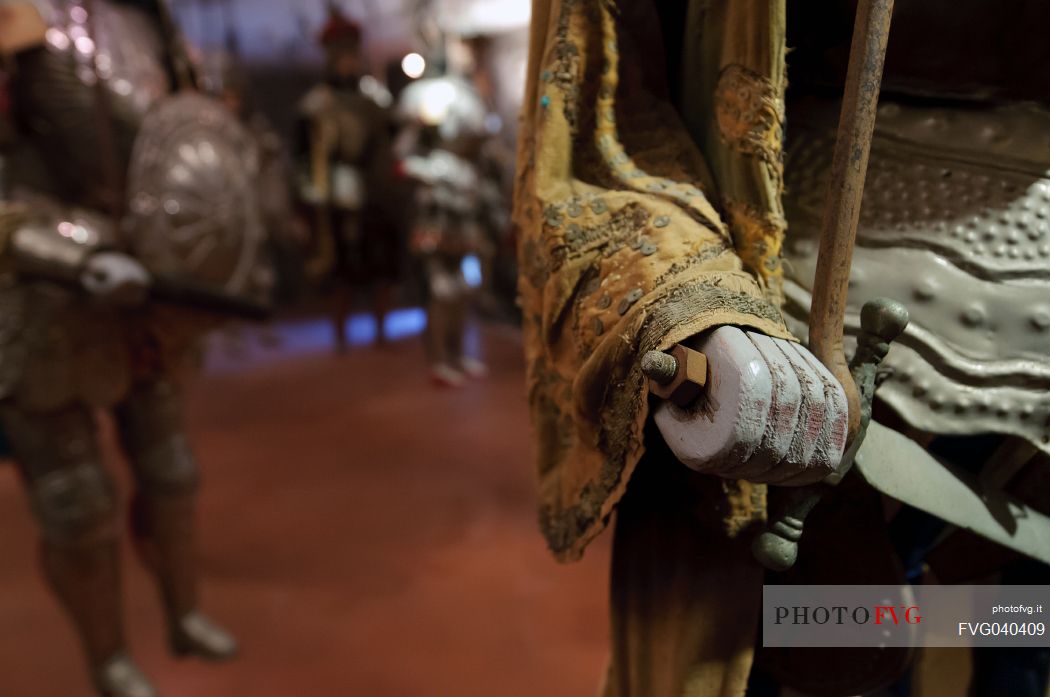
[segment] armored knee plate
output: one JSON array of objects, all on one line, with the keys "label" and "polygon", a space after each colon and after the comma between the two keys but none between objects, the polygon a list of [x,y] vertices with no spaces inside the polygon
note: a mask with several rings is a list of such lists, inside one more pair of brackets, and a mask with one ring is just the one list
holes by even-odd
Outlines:
[{"label": "armored knee plate", "polygon": [[129,397],[118,409],[118,418],[123,446],[131,462],[141,493],[148,496],[189,494],[196,490],[199,482],[198,468],[183,427],[181,394],[177,387],[166,382],[136,386]]},{"label": "armored knee plate", "polygon": [[193,493],[199,485],[199,475],[196,462],[184,433],[172,433],[161,439],[152,443],[146,448],[136,453],[128,453],[134,460],[134,467],[141,492],[147,495],[176,495]]},{"label": "armored knee plate", "polygon": [[77,405],[53,412],[39,413],[25,411],[6,404],[0,412],[20,469],[27,484],[34,512],[41,524],[48,539],[57,542],[71,542],[99,535],[115,535],[116,497],[114,484],[102,465],[96,442],[95,423],[89,410]]},{"label": "armored knee plate", "polygon": [[107,537],[115,535],[115,522],[117,508],[115,490],[111,477],[106,473],[98,462],[87,462],[52,471],[38,478],[30,484],[32,507],[48,539],[57,542],[74,542],[96,537]]}]

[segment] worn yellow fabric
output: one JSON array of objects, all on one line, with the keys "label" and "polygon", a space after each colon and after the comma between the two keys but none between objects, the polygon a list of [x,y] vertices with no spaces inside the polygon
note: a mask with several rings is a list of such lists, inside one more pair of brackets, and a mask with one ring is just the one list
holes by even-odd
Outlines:
[{"label": "worn yellow fabric", "polygon": [[719,199],[744,266],[762,282],[770,299],[782,303],[781,247],[786,225],[782,203],[783,185],[782,147],[786,83],[786,9],[783,0],[721,0],[717,2],[691,1],[681,57],[681,113],[693,140],[699,144],[719,186]]},{"label": "worn yellow fabric", "polygon": [[[758,621],[763,573],[750,554],[750,535],[720,535],[710,521],[720,512],[720,480],[694,473],[681,466],[666,452],[648,452],[618,508],[613,544],[610,596],[612,635],[610,669],[602,697],[741,697],[745,691],[753,658],[754,636]],[[757,531],[758,521],[752,521],[751,534]]]},{"label": "worn yellow fabric", "polygon": [[712,56],[709,103],[707,122],[717,153],[707,162],[680,118],[661,92],[662,49],[650,0],[535,0],[526,92],[520,133],[515,201],[530,404],[537,436],[542,528],[552,550],[560,559],[574,559],[607,522],[643,453],[643,429],[648,413],[647,391],[637,360],[648,350],[667,347],[714,326],[728,324],[751,327],[773,336],[788,337],[770,285],[783,228],[779,199],[780,136],[783,96],[783,49],[769,50],[782,43],[782,0],[764,3],[721,0],[700,3],[709,14],[689,24],[704,28],[698,44],[688,50]]}]

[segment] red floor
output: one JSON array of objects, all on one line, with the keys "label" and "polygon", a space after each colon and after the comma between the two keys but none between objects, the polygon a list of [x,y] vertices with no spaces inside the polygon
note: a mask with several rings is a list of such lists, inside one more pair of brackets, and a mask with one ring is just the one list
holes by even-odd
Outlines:
[{"label": "red floor", "polygon": [[[535,524],[530,447],[518,334],[508,329],[485,330],[482,343],[494,375],[457,392],[433,390],[426,382],[417,340],[405,340],[386,352],[363,348],[339,358],[320,352],[259,362],[245,369],[206,376],[194,387],[190,427],[206,476],[201,515],[205,532],[203,565],[207,607],[243,639],[243,656],[233,664],[218,666],[175,662],[165,654],[156,602],[143,572],[129,558],[127,578],[128,625],[135,655],[166,697],[366,696],[371,697],[573,697],[596,694],[605,659],[607,537],[579,565],[559,566],[549,558]],[[0,467],[0,697],[85,697],[89,695],[74,637],[38,578],[34,557],[35,533],[11,466]]]}]

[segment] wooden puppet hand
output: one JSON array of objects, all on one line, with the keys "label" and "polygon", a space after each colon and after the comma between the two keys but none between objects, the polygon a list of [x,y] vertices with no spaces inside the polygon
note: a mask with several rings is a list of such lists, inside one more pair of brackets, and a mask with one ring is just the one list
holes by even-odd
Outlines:
[{"label": "wooden puppet hand", "polygon": [[674,454],[693,470],[722,477],[785,485],[803,485],[818,482],[832,472],[843,456],[847,427],[847,403],[843,389],[830,373],[807,349],[798,344],[725,325],[690,340],[687,345],[707,355],[709,378],[698,399],[687,408],[663,400],[655,410],[654,421]]},{"label": "wooden puppet hand", "polygon": [[127,307],[140,305],[146,301],[150,284],[150,275],[140,263],[131,257],[117,252],[98,252],[89,257],[80,275],[80,283],[91,295],[107,303],[118,306]]}]

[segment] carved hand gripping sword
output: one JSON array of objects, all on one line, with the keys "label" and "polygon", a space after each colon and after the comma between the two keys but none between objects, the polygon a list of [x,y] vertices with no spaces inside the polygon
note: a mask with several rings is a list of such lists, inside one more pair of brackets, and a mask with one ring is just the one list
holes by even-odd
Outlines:
[{"label": "carved hand gripping sword", "polygon": [[[759,562],[773,570],[786,570],[794,564],[805,518],[820,499],[828,484],[837,484],[849,470],[863,437],[870,416],[877,369],[893,341],[902,333],[909,319],[905,307],[889,299],[877,299],[866,303],[861,312],[862,330],[852,362],[847,366],[843,348],[843,334],[848,285],[894,0],[859,0],[846,81],[823,218],[810,317],[809,348],[843,386],[848,402],[847,448],[839,467],[819,485],[779,489],[771,502],[769,528],[756,539],[752,549]],[[642,369],[651,379],[651,389],[656,395],[681,404],[690,401],[704,388],[707,364],[704,355],[680,345],[667,354],[652,351],[643,357]]]},{"label": "carved hand gripping sword", "polygon": [[[846,81],[823,218],[810,317],[809,348],[842,385],[847,396],[849,416],[846,452],[838,468],[824,482],[836,485],[850,468],[870,418],[877,368],[889,348],[889,343],[902,333],[909,319],[905,308],[892,300],[880,299],[867,302],[861,312],[862,330],[852,363],[847,366],[842,345],[848,286],[893,7],[893,0],[860,0],[856,17]],[[785,570],[794,565],[805,518],[821,498],[826,483],[813,486],[779,490],[770,504],[769,528],[754,541],[753,551],[758,562],[773,570]]]}]

